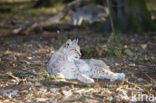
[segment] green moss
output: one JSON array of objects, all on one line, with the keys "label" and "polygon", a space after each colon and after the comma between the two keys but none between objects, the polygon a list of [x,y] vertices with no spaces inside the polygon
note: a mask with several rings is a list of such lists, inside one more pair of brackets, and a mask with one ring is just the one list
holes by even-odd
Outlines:
[{"label": "green moss", "polygon": [[17,73],[12,73],[17,77],[22,78],[26,77],[26,74],[22,72],[15,72]]},{"label": "green moss", "polygon": [[49,77],[51,76],[47,73],[49,72],[44,71],[43,73],[40,73],[39,77],[40,75],[40,79],[50,78]]}]

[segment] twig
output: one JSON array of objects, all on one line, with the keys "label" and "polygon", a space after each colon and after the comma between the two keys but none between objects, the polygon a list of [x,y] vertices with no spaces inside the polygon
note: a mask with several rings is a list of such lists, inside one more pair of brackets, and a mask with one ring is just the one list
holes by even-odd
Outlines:
[{"label": "twig", "polygon": [[109,0],[107,0],[107,3],[109,11],[109,16],[111,24],[112,32],[107,41],[107,45],[109,45],[112,40],[113,40],[115,35],[115,31],[113,22],[111,12]]},{"label": "twig", "polygon": [[133,86],[139,86],[137,84],[127,81],[129,80],[124,80],[124,82]]},{"label": "twig", "polygon": [[26,79],[21,79],[15,76],[11,73],[6,73],[6,74],[16,80],[18,82],[16,84],[20,85],[19,84],[26,81]]},{"label": "twig", "polygon": [[110,43],[114,38],[114,33],[110,33],[112,34],[110,35],[107,41],[107,45],[111,44]]},{"label": "twig", "polygon": [[53,84],[54,85],[60,86],[65,85],[74,85],[84,87],[88,87],[88,84],[81,83],[77,82],[69,81],[55,80],[41,80],[41,82],[47,85],[49,84],[49,85]]},{"label": "twig", "polygon": [[146,87],[147,88],[151,87],[149,88],[156,86],[152,84],[149,84],[141,85],[130,82],[126,80],[123,81],[128,84],[133,86],[145,88]]},{"label": "twig", "polygon": [[17,77],[16,77],[12,74],[11,73],[7,73],[7,75],[8,75],[14,79],[19,83],[21,80]]},{"label": "twig", "polygon": [[156,83],[156,81],[150,77],[147,73],[143,72],[153,83]]},{"label": "twig", "polygon": [[83,96],[87,98],[98,100],[102,103],[104,103],[104,99],[98,98],[100,97],[95,97],[87,95],[84,94]]}]

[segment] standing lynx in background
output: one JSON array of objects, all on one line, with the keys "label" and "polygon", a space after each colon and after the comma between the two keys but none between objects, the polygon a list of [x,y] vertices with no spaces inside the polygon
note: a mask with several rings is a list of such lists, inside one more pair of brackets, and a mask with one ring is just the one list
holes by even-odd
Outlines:
[{"label": "standing lynx in background", "polygon": [[78,40],[72,40],[74,41],[69,40],[64,44],[63,44],[61,48],[53,54],[50,60],[49,61],[47,68],[47,70],[49,74],[57,76],[61,78],[76,79],[80,81],[81,82],[86,83],[93,84],[94,82],[93,78],[97,78],[102,79],[107,78],[105,79],[110,79],[110,81],[121,80],[125,79],[125,74],[123,73],[113,73],[109,68],[102,60],[90,59],[80,59],[81,54],[79,45],[78,44]]},{"label": "standing lynx in background", "polygon": [[86,19],[88,19],[90,24],[91,24],[96,21],[105,21],[105,19],[108,15],[109,14],[108,9],[109,8],[99,6],[97,5],[88,5],[90,6],[86,6],[79,9],[73,13],[71,14],[72,22],[73,25],[81,25],[83,20]]}]

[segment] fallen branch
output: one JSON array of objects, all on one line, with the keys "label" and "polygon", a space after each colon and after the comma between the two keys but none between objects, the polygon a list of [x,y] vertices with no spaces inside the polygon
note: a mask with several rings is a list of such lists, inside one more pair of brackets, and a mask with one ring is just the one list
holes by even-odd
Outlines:
[{"label": "fallen branch", "polygon": [[55,85],[60,86],[67,85],[65,86],[69,85],[69,86],[73,85],[83,87],[88,87],[88,84],[86,84],[78,82],[69,81],[63,80],[41,80],[40,82],[46,85]]},{"label": "fallen branch", "polygon": [[156,81],[147,74],[148,73],[142,72],[154,83],[156,83]]},{"label": "fallen branch", "polygon": [[20,84],[22,82],[26,81],[26,79],[21,79],[15,76],[11,73],[6,73],[6,74],[16,80],[18,82],[15,84]]},{"label": "fallen branch", "polygon": [[16,77],[11,73],[7,73],[7,75],[11,77],[17,81],[18,82],[20,82],[20,78]]},{"label": "fallen branch", "polygon": [[147,84],[141,85],[134,83],[127,81],[129,80],[124,80],[124,82],[128,84],[136,87],[140,87],[145,89],[146,88],[155,88],[156,86],[156,84]]},{"label": "fallen branch", "polygon": [[94,99],[92,100],[97,100],[104,103],[104,99],[97,97],[95,97],[87,95],[84,94],[83,96],[87,98]]},{"label": "fallen branch", "polygon": [[61,19],[62,20],[65,16],[69,15],[68,14],[71,10],[74,11],[79,8],[89,4],[95,1],[96,0],[75,0],[73,1],[66,6],[65,5],[64,9],[57,13],[53,16],[43,20],[34,21],[25,25],[22,26],[13,30],[13,33],[17,34],[23,32],[23,33],[27,33],[33,29],[37,27],[43,27],[48,26],[50,25],[59,23]]}]

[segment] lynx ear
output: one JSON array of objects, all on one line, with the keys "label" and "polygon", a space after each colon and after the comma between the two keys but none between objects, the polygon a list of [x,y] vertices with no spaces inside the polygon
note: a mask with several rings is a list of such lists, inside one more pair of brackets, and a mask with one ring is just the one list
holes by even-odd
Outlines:
[{"label": "lynx ear", "polygon": [[78,42],[78,38],[77,38],[73,40],[73,43],[77,44]]},{"label": "lynx ear", "polygon": [[68,39],[65,44],[65,47],[69,47],[72,43],[71,39]]}]

